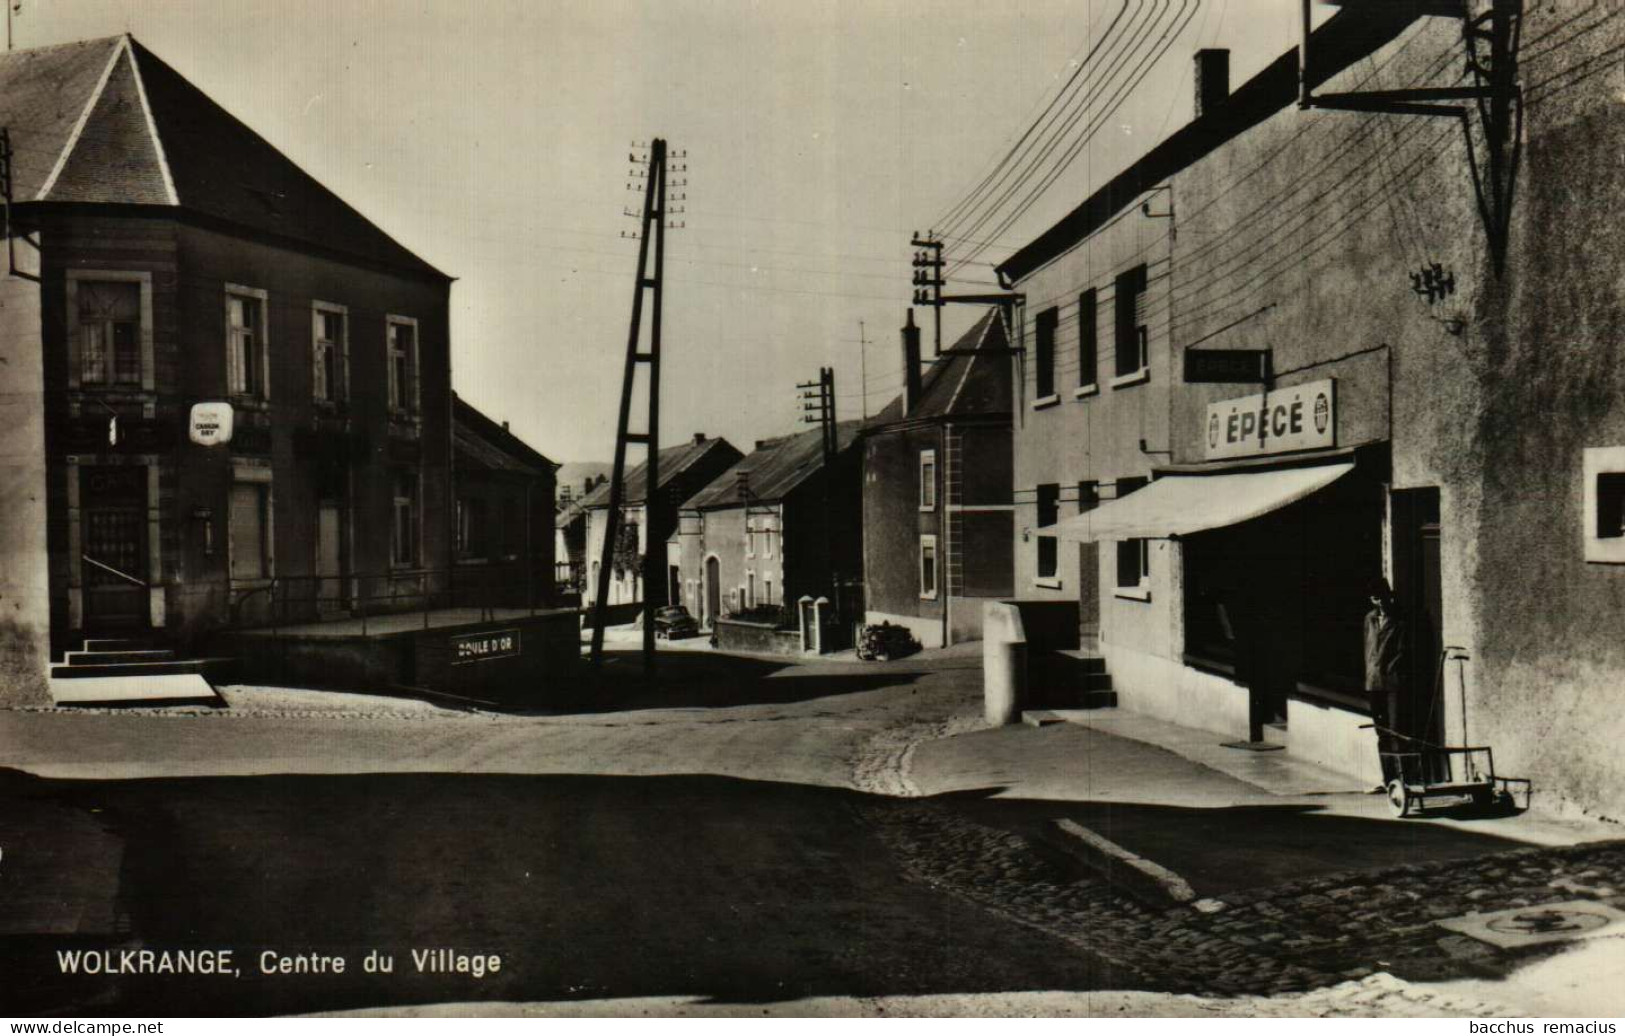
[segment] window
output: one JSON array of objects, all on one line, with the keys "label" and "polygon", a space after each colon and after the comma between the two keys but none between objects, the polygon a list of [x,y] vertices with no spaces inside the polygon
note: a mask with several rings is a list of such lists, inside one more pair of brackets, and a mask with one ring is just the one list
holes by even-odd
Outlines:
[{"label": "window", "polygon": [[1147,332],[1145,320],[1145,296],[1147,284],[1147,269],[1144,264],[1118,275],[1115,282],[1115,373],[1120,378],[1136,375],[1147,367]]},{"label": "window", "polygon": [[226,291],[227,364],[228,392],[233,395],[264,399],[269,397],[266,313],[267,291],[227,284]]},{"label": "window", "polygon": [[934,449],[921,450],[919,461],[919,510],[924,511],[932,511],[936,509],[936,453]]},{"label": "window", "polygon": [[1597,476],[1596,485],[1597,512],[1596,537],[1600,539],[1614,539],[1625,537],[1625,473],[1602,473]]},{"label": "window", "polygon": [[[1119,591],[1135,591],[1127,596],[1138,596],[1146,592],[1148,583],[1149,543],[1144,539],[1126,539],[1117,542],[1117,563],[1116,586]],[[1149,481],[1143,476],[1117,479],[1117,498],[1121,499],[1144,487]]]},{"label": "window", "polygon": [[747,608],[754,608],[758,602],[756,596],[756,576],[754,572],[747,572],[747,579],[745,601]]},{"label": "window", "polygon": [[143,379],[141,328],[141,284],[131,281],[95,281],[81,280],[77,282],[76,301],[81,386],[141,386]]},{"label": "window", "polygon": [[936,599],[938,595],[937,550],[937,537],[933,535],[922,535],[920,539],[920,598],[925,599]]},{"label": "window", "polygon": [[1034,362],[1035,366],[1035,402],[1044,402],[1055,395],[1055,342],[1058,323],[1058,308],[1052,307],[1038,314],[1036,322]]},{"label": "window", "polygon": [[[1039,484],[1037,488],[1037,511],[1035,521],[1038,528],[1054,525],[1059,518],[1059,484]],[[1055,580],[1057,576],[1058,543],[1055,535],[1037,535],[1037,560],[1036,575],[1039,580]]]},{"label": "window", "polygon": [[456,502],[456,546],[458,555],[463,558],[478,559],[486,557],[486,537],[487,517],[485,501],[477,498],[462,498]]},{"label": "window", "polygon": [[1096,289],[1090,288],[1079,296],[1078,355],[1079,368],[1078,383],[1080,390],[1091,389],[1097,384],[1098,352],[1098,302]]},{"label": "window", "polygon": [[416,564],[418,556],[418,478],[414,471],[396,471],[392,476],[391,565],[398,567],[408,567]]},{"label": "window", "polygon": [[1584,559],[1588,562],[1611,563],[1625,563],[1625,447],[1585,448],[1583,460]]},{"label": "window", "polygon": [[387,321],[389,407],[396,413],[415,414],[419,412],[419,351],[416,320],[408,317],[388,316]]},{"label": "window", "polygon": [[773,596],[773,582],[770,576],[764,576],[763,589],[763,603],[767,605],[771,605],[775,603]]},{"label": "window", "polygon": [[1089,512],[1097,508],[1099,503],[1099,483],[1095,481],[1079,481],[1078,486],[1078,513],[1081,514]]},{"label": "window", "polygon": [[251,580],[267,578],[271,573],[269,530],[269,484],[265,482],[233,482],[231,489],[229,524],[230,571],[231,578]]},{"label": "window", "polygon": [[348,398],[348,322],[346,307],[313,301],[313,398],[319,402],[336,403]]}]

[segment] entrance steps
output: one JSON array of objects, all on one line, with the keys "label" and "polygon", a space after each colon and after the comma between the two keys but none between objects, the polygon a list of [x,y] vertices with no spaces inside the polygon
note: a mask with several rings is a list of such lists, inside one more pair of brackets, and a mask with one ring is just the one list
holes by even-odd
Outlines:
[{"label": "entrance steps", "polygon": [[1028,690],[1035,706],[1048,709],[1081,709],[1109,708],[1117,706],[1117,695],[1104,658],[1094,651],[1079,649],[1047,651],[1038,656],[1029,658]]},{"label": "entrance steps", "polygon": [[177,658],[175,651],[144,640],[113,638],[89,638],[84,641],[82,650],[65,652],[64,662],[51,665],[49,685],[55,704],[75,706],[225,704],[209,680],[223,678],[236,660],[224,658]]}]

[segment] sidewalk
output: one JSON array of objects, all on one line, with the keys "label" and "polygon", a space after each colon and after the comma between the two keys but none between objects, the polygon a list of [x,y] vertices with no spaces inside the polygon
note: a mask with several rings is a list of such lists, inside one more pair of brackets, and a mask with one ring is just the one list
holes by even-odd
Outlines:
[{"label": "sidewalk", "polygon": [[[1382,796],[1362,793],[1344,779],[1281,754],[1223,749],[1219,737],[1117,710],[1100,710],[1049,726],[978,729],[916,743],[903,759],[908,785],[919,793],[875,817],[889,843],[915,876],[1079,944],[1167,991],[1241,995],[1318,990],[1341,1001],[1335,985],[1355,996],[1385,973],[1420,996],[1500,1004],[1515,1014],[1618,1013],[1625,1005],[1618,981],[1625,972],[1625,842],[1617,825],[1531,813],[1480,821],[1391,818]],[[1332,1014],[1342,1009],[1317,993],[1301,1009]],[[1511,942],[1476,936],[1481,931],[1516,932]]]},{"label": "sidewalk", "polygon": [[1254,753],[1222,747],[1220,736],[1116,709],[1057,713],[1068,722],[1039,728],[1020,725],[975,731],[918,745],[911,756],[909,778],[924,796],[942,797],[976,821],[1064,849],[1085,850],[1057,824],[1065,820],[1177,875],[1202,897],[1358,871],[1470,859],[1527,846],[1557,847],[1620,838],[1625,832],[1601,821],[1560,818],[1538,811],[1494,819],[1392,818],[1384,796],[1366,793],[1350,779],[1291,758],[1287,752]]}]

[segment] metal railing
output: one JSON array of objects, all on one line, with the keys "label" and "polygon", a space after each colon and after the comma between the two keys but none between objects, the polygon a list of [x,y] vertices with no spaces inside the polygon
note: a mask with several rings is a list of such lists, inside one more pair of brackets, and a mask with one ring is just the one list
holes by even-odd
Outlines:
[{"label": "metal railing", "polygon": [[550,574],[522,562],[466,565],[439,568],[397,568],[359,573],[274,575],[247,587],[230,586],[228,629],[270,629],[274,634],[289,626],[351,618],[359,621],[362,637],[379,619],[409,616],[423,629],[431,628],[435,612],[472,610],[480,621],[491,621],[500,612],[526,612],[531,615],[553,606]]}]

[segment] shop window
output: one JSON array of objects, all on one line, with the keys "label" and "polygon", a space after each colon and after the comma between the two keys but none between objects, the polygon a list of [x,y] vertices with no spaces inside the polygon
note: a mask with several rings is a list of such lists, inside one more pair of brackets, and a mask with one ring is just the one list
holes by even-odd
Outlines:
[{"label": "shop window", "polygon": [[1037,554],[1035,574],[1038,581],[1056,581],[1058,574],[1058,541],[1053,534],[1044,534],[1041,530],[1056,523],[1059,518],[1059,484],[1041,484],[1036,487],[1036,507],[1035,524],[1039,531],[1035,536]]},{"label": "shop window", "polygon": [[346,307],[317,301],[312,303],[312,328],[313,399],[321,403],[338,403],[348,398],[348,320]]},{"label": "shop window", "polygon": [[924,511],[933,511],[936,507],[936,452],[933,448],[920,451],[919,464],[919,510]]},{"label": "shop window", "polygon": [[920,536],[919,558],[920,578],[920,595],[922,599],[935,600],[938,596],[937,538],[933,533]]},{"label": "shop window", "polygon": [[1586,448],[1583,463],[1584,487],[1583,495],[1584,515],[1584,558],[1589,562],[1625,564],[1625,447]]},{"label": "shop window", "polygon": [[263,400],[269,398],[269,375],[267,313],[268,293],[264,290],[232,285],[226,285],[225,305],[228,392],[234,396]]},{"label": "shop window", "polygon": [[420,410],[420,377],[418,323],[414,318],[391,315],[386,318],[386,337],[388,352],[388,377],[389,405],[392,413],[403,415],[417,415]]},{"label": "shop window", "polygon": [[[1144,539],[1125,539],[1117,542],[1116,588],[1120,596],[1141,596],[1148,592],[1149,580],[1149,541]],[[1117,498],[1121,499],[1144,487],[1149,481],[1141,476],[1117,479]]]},{"label": "shop window", "polygon": [[402,470],[392,474],[391,564],[396,567],[410,567],[416,565],[418,560],[419,519],[418,506],[418,480],[415,472]]},{"label": "shop window", "polygon": [[1078,384],[1078,394],[1086,394],[1095,389],[1097,381],[1098,355],[1098,299],[1096,289],[1092,288],[1080,294],[1078,308],[1078,361],[1079,365]]},{"label": "shop window", "polygon": [[260,481],[232,483],[229,520],[230,573],[233,580],[255,580],[267,578],[271,573],[270,526],[270,484]]},{"label": "shop window", "polygon": [[1147,284],[1147,268],[1143,264],[1120,274],[1116,278],[1114,291],[1115,331],[1115,383],[1123,383],[1140,375],[1148,366],[1147,333],[1145,303]]},{"label": "shop window", "polygon": [[1035,371],[1035,404],[1053,401],[1055,394],[1055,348],[1058,323],[1058,308],[1052,307],[1037,315],[1035,329],[1034,367]]}]

